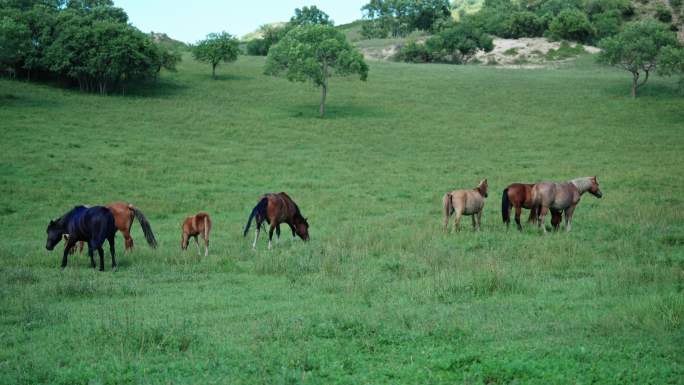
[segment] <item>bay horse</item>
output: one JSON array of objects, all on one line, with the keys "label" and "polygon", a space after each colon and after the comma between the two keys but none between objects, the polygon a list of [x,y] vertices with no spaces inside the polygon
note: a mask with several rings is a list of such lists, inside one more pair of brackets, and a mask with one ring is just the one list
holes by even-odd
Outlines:
[{"label": "bay horse", "polygon": [[502,219],[508,228],[510,224],[510,210],[512,205],[515,209],[515,220],[518,230],[522,231],[522,228],[520,220],[522,208],[528,209],[531,211],[527,222],[535,223],[537,218],[536,210],[532,202],[532,189],[534,184],[515,183],[511,184],[503,190],[502,199]]},{"label": "bay horse", "polygon": [[[149,222],[142,212],[132,204],[121,202],[114,202],[106,205],[113,215],[115,219],[115,224],[117,228],[122,234],[124,238],[126,251],[132,250],[134,245],[133,239],[130,234],[130,232],[134,219],[137,219],[141,227],[146,240],[149,246],[153,248],[157,248],[157,243]],[[79,247],[81,253],[83,250],[83,242],[79,242]],[[76,249],[75,247],[69,252],[74,253]]]},{"label": "bay horse", "polygon": [[[539,216],[538,225],[542,228],[544,233],[546,233],[546,229],[544,225],[546,215],[550,210],[557,218],[563,211],[565,214],[566,231],[571,231],[573,213],[583,194],[588,192],[598,198],[603,197],[596,176],[590,177],[583,177],[560,183],[550,182],[544,182],[536,184],[532,190],[532,200]],[[560,219],[555,223],[552,222],[554,229],[558,230],[560,223]]]},{"label": "bay horse", "polygon": [[95,250],[99,252],[100,262],[100,271],[104,271],[104,252],[102,247],[106,239],[108,241],[112,260],[112,270],[116,270],[115,249],[115,234],[117,230],[114,217],[108,208],[101,206],[89,207],[77,206],[56,220],[51,220],[47,228],[47,238],[46,249],[51,251],[62,240],[64,235],[68,235],[64,249],[61,267],[65,268],[67,264],[67,256],[77,242],[88,242],[88,254],[90,258],[92,268],[96,267],[93,255]]},{"label": "bay horse", "polygon": [[473,229],[480,230],[482,210],[484,206],[485,200],[488,196],[488,184],[487,179],[483,179],[476,188],[467,190],[456,190],[445,194],[443,198],[444,222],[444,231],[448,233],[448,227],[449,217],[455,213],[454,230],[459,232],[461,216],[466,215],[472,216]]},{"label": "bay horse", "polygon": [[306,242],[309,239],[307,219],[303,217],[297,204],[284,192],[278,193],[271,193],[261,196],[257,204],[253,209],[250,215],[242,236],[246,236],[249,230],[252,220],[256,218],[255,238],[252,247],[254,250],[264,221],[270,224],[268,249],[272,248],[272,238],[274,229],[279,240],[280,236],[280,224],[285,223],[291,228],[293,240],[296,235]]},{"label": "bay horse", "polygon": [[209,214],[205,212],[200,212],[195,215],[187,217],[184,221],[182,227],[182,236],[181,249],[186,250],[189,242],[189,238],[193,237],[197,246],[198,255],[201,255],[200,246],[198,240],[198,236],[201,235],[204,241],[205,247],[205,257],[208,256],[209,236],[212,224]]}]

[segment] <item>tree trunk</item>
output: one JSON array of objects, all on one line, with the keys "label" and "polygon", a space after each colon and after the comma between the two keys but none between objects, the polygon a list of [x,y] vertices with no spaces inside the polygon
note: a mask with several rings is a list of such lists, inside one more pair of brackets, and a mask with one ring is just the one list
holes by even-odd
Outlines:
[{"label": "tree trunk", "polygon": [[216,79],[215,69],[216,69],[217,64],[212,64],[212,78],[215,79]]},{"label": "tree trunk", "polygon": [[633,72],[633,78],[631,94],[632,97],[635,98],[637,97],[638,81],[639,77],[639,73],[637,72]]},{"label": "tree trunk", "polygon": [[322,91],[320,105],[319,110],[319,114],[320,118],[323,118],[325,114],[325,104],[327,95],[328,83],[327,65],[327,61],[324,60],[323,65],[323,78]]}]

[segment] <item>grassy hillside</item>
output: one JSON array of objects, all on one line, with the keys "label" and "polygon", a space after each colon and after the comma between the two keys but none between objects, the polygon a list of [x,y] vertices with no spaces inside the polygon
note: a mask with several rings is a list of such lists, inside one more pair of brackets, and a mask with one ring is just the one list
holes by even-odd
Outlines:
[{"label": "grassy hillside", "polygon": [[[242,57],[235,65],[221,66],[219,80],[210,80],[210,68],[185,59],[177,73],[163,75],[157,86],[135,90],[128,96],[99,97],[36,84],[0,80],[0,118],[3,134],[0,161],[0,324],[0,384],[390,383],[394,384],[603,383],[679,383],[684,376],[684,173],[680,159],[684,146],[684,102],[671,84],[656,77],[637,100],[630,100],[628,75],[594,66],[589,57],[557,70],[516,71],[474,66],[420,65],[373,62],[368,83],[339,78],[331,83],[328,119],[316,119],[318,92],[309,86],[262,76],[263,58]],[[125,255],[118,235],[119,271],[92,272],[86,255],[71,257],[67,270],[59,270],[60,253],[44,250],[46,223],[78,203],[102,204],[114,200],[132,201],[149,217],[161,247],[150,251],[135,223],[136,250]],[[584,197],[576,211],[573,232],[543,236],[528,226],[523,233],[503,228],[500,215],[500,191],[512,181],[563,180],[584,175],[598,175],[605,198]],[[260,193],[285,190],[294,197],[311,223],[311,243],[284,239],[270,252],[263,239],[255,253],[240,232]],[[472,232],[467,219],[460,234],[441,233],[441,196],[450,189],[471,187],[488,176],[491,189],[480,234]],[[181,221],[186,215],[206,209],[215,219],[209,258],[179,251]]]}]

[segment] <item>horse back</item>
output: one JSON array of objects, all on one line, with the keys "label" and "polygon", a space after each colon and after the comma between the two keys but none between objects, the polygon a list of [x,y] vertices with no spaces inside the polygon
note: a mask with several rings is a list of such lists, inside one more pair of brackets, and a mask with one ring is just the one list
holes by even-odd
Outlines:
[{"label": "horse back", "polygon": [[116,231],[115,221],[113,215],[108,208],[101,206],[95,206],[86,209],[81,215],[72,217],[68,225],[69,235],[78,241],[89,241],[93,240],[98,243],[114,235]]},{"label": "horse back", "polygon": [[126,230],[130,230],[131,224],[133,223],[134,215],[132,208],[132,205],[124,202],[113,202],[106,206],[110,211],[114,217],[116,228],[122,231]]}]

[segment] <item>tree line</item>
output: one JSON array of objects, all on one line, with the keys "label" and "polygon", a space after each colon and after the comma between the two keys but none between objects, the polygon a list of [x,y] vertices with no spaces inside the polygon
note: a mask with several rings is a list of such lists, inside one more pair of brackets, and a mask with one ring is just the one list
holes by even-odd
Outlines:
[{"label": "tree line", "polygon": [[33,78],[58,81],[67,85],[77,86],[81,91],[105,94],[115,90],[124,90],[130,83],[156,79],[162,68],[173,70],[181,59],[180,54],[154,42],[149,35],[128,24],[128,17],[123,9],[115,7],[112,0],[1,0],[0,5],[0,71],[12,77]]}]

